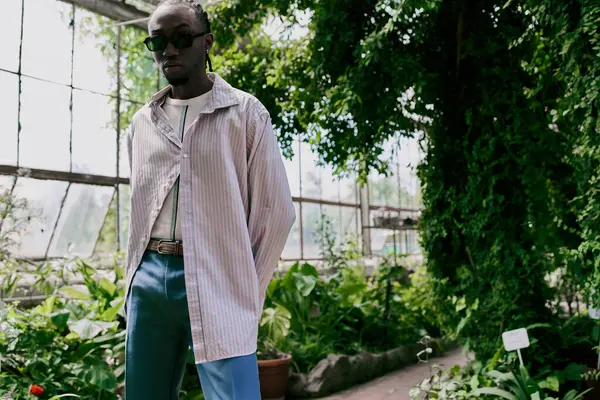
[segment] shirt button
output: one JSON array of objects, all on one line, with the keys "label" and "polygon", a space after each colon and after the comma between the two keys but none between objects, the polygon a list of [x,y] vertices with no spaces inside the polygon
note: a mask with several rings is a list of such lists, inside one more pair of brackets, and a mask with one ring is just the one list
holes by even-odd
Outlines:
[{"label": "shirt button", "polygon": [[184,154],[183,156],[184,158],[188,158],[188,154]]}]

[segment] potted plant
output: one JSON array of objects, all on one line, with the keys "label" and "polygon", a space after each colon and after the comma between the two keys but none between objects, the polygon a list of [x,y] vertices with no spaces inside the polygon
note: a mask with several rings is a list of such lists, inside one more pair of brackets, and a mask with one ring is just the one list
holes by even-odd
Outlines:
[{"label": "potted plant", "polygon": [[277,346],[282,343],[289,333],[291,314],[285,307],[279,305],[267,308],[263,312],[259,328],[259,338],[257,354],[261,394],[262,400],[275,400],[284,399],[288,384],[289,372],[289,365],[292,359],[291,354],[285,353],[278,350]]}]

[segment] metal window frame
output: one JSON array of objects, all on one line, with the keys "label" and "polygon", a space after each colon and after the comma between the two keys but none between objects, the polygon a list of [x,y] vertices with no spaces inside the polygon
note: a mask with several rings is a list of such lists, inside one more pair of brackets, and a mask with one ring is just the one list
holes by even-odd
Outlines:
[{"label": "metal window frame", "polygon": [[[17,146],[17,165],[0,165],[0,175],[15,177],[10,190],[12,196],[19,177],[24,177],[42,180],[64,181],[69,183],[63,199],[46,248],[45,257],[48,258],[48,253],[70,189],[73,183],[97,186],[110,186],[115,188],[114,194],[117,206],[116,219],[116,229],[117,251],[121,250],[121,214],[120,210],[121,194],[120,185],[129,185],[129,179],[120,176],[121,162],[121,105],[124,101],[142,106],[141,102],[122,97],[122,85],[121,66],[123,49],[121,40],[123,26],[127,25],[142,29],[146,28],[148,14],[129,5],[106,0],[57,0],[71,5],[71,66],[70,81],[68,85],[47,79],[40,78],[22,73],[22,64],[25,11],[25,0],[21,0],[21,10],[19,56],[17,72],[0,68],[1,72],[18,75]],[[70,89],[69,171],[61,171],[21,167],[20,147],[21,141],[22,77],[59,85]],[[73,172],[73,97],[74,89],[116,99],[116,164],[115,176],[108,176]],[[116,45],[117,55],[116,94],[107,94],[74,86],[74,72],[76,25],[75,21],[77,8],[83,8],[100,15],[113,19],[116,23],[102,29],[113,28],[117,29],[117,40]],[[370,204],[368,184],[364,185],[355,184],[356,203],[341,202],[341,194],[339,185],[337,201],[303,196],[303,181],[302,177],[303,155],[300,137],[295,142],[298,152],[299,196],[291,197],[299,207],[298,226],[300,237],[300,259],[289,260],[305,260],[305,246],[303,210],[303,204],[318,204],[322,215],[324,206],[334,206],[342,208],[350,208],[356,210],[356,232],[362,236],[363,252],[365,256],[371,256],[370,221],[370,212],[376,210],[399,212],[420,213],[420,208]],[[399,163],[396,154],[396,173],[398,181],[399,200],[401,198]],[[110,213],[110,205],[100,230],[99,235]],[[160,85],[160,73],[157,69],[157,89]],[[0,219],[0,230],[4,221]]]}]

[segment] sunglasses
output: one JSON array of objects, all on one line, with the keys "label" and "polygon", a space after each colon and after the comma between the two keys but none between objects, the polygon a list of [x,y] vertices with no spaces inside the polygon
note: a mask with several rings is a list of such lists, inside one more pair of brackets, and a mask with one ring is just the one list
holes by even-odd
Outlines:
[{"label": "sunglasses", "polygon": [[149,51],[156,52],[164,51],[170,41],[176,49],[181,49],[190,48],[193,44],[195,38],[203,36],[209,32],[202,32],[194,35],[187,33],[175,33],[169,37],[163,35],[159,35],[145,38],[144,43]]}]

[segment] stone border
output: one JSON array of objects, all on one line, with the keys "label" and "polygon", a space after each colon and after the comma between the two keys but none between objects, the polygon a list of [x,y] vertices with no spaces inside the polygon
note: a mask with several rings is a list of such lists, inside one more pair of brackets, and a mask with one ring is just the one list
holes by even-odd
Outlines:
[{"label": "stone border", "polygon": [[[362,352],[353,356],[330,354],[327,358],[322,360],[307,374],[291,373],[288,388],[288,395],[292,398],[315,398],[324,397],[349,388],[356,385],[367,382],[391,372],[418,363],[417,354],[424,349],[423,345],[417,343],[399,347],[382,353],[376,354],[368,352]],[[429,357],[435,357],[458,346],[454,342],[433,339],[431,346],[433,352]]]}]

